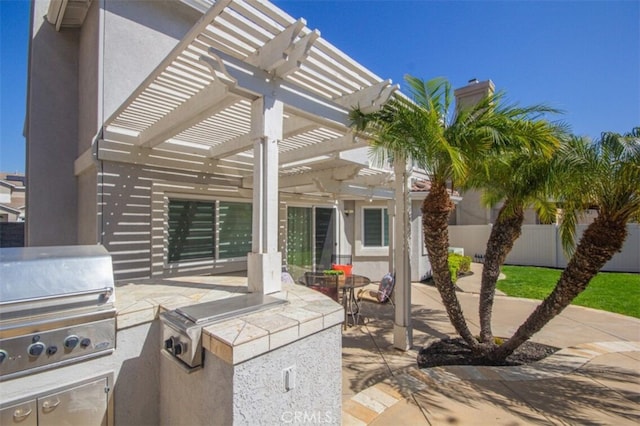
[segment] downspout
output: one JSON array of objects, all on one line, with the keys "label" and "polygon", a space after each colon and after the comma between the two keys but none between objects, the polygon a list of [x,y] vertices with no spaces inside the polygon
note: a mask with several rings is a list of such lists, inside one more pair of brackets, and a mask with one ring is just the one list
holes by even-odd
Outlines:
[{"label": "downspout", "polygon": [[97,67],[98,73],[98,106],[99,130],[96,136],[100,136],[94,141],[95,149],[96,170],[99,174],[96,180],[96,192],[100,188],[95,201],[100,203],[97,211],[100,216],[97,225],[97,232],[98,230],[97,240],[100,245],[104,245],[104,223],[105,219],[104,208],[104,163],[99,157],[100,150],[99,147],[100,140],[104,139],[104,125],[105,121],[104,110],[104,95],[105,91],[104,84],[104,62],[105,45],[106,23],[106,0],[100,0],[99,10],[98,53],[97,57],[99,62]]}]

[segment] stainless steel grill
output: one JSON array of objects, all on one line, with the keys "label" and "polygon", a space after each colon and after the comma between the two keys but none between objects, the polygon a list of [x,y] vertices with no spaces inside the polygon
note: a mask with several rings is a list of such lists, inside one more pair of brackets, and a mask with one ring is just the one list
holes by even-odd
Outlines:
[{"label": "stainless steel grill", "polygon": [[179,360],[189,369],[201,367],[203,361],[201,340],[202,328],[223,320],[241,315],[268,309],[288,303],[286,300],[280,299],[274,297],[256,293],[252,293],[224,299],[187,306],[161,314],[163,343],[163,351],[175,360]]},{"label": "stainless steel grill", "polygon": [[8,379],[112,353],[115,348],[116,327],[115,320],[115,297],[111,257],[102,246],[61,246],[56,247],[0,248],[0,379]]}]

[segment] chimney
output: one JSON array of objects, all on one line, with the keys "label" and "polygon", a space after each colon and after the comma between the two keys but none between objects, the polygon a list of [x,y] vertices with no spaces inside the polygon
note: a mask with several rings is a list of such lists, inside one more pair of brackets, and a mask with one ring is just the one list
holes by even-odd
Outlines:
[{"label": "chimney", "polygon": [[467,85],[454,91],[454,95],[456,100],[456,109],[465,108],[469,108],[479,102],[482,98],[494,93],[495,91],[495,87],[492,81],[488,80],[480,82],[475,78],[469,80]]}]

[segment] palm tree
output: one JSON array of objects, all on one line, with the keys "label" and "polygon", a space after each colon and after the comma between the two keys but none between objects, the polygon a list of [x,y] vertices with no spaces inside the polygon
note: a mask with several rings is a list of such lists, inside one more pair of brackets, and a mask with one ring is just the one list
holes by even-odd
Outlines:
[{"label": "palm tree", "polygon": [[[493,224],[486,247],[482,273],[479,305],[480,341],[491,347],[494,341],[491,324],[496,284],[500,273],[500,269],[517,239],[521,234],[526,208],[533,207],[543,220],[550,221],[555,218],[556,204],[550,201],[549,196],[555,186],[562,184],[559,174],[559,160],[561,151],[555,151],[552,155],[523,147],[513,146],[510,151],[485,159],[482,163],[476,163],[465,184],[465,189],[481,189],[484,204],[493,207],[502,202],[498,215]],[[547,141],[549,146],[558,146],[566,131],[564,126],[540,122],[536,123],[537,131],[531,133],[541,141]]]},{"label": "palm tree", "polygon": [[426,81],[407,75],[406,79],[411,99],[398,95],[389,102],[378,113],[364,114],[357,109],[350,115],[357,130],[367,133],[372,141],[372,146],[384,155],[399,156],[412,161],[425,170],[432,186],[423,203],[423,233],[432,268],[434,281],[452,324],[458,333],[474,351],[483,351],[486,347],[475,338],[468,328],[452,282],[448,266],[448,220],[454,207],[449,194],[456,182],[462,183],[467,179],[472,164],[480,162],[491,153],[503,152],[513,145],[549,155],[556,147],[536,137],[532,130],[539,129],[538,125],[530,125],[542,114],[555,111],[543,106],[522,108],[514,105],[502,105],[503,93],[491,94],[470,108],[451,111],[452,92],[450,84],[443,78]]},{"label": "palm tree", "polygon": [[[532,313],[509,340],[495,350],[491,357],[495,359],[504,359],[569,305],[588,285],[590,281],[597,273],[621,248],[627,235],[627,223],[640,215],[640,126],[628,134],[604,133],[593,145],[588,140],[575,138],[571,142],[572,150],[567,152],[564,162],[566,175],[564,180],[565,184],[557,194],[563,208],[561,234],[565,251],[573,254],[552,292]],[[574,251],[573,247],[577,218],[584,210],[595,205],[598,210],[598,216],[586,229]]]}]

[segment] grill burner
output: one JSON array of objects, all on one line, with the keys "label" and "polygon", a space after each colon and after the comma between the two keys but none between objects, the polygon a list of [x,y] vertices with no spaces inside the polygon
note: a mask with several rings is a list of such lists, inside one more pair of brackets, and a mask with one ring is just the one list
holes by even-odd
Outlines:
[{"label": "grill burner", "polygon": [[111,257],[102,246],[63,246],[57,247],[0,248],[0,379],[5,380],[111,353],[115,347],[115,298]]},{"label": "grill burner", "polygon": [[160,314],[160,318],[163,324],[163,351],[168,354],[174,359],[178,359],[189,368],[196,368],[202,365],[202,347],[201,340],[202,328],[220,321],[241,315],[265,310],[288,303],[286,300],[280,299],[274,297],[256,293],[239,296],[187,306]]}]

